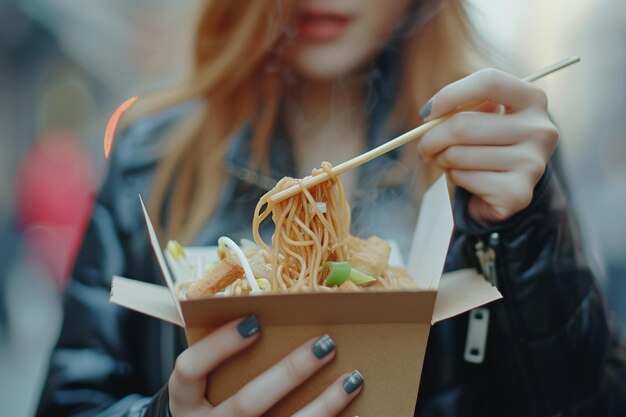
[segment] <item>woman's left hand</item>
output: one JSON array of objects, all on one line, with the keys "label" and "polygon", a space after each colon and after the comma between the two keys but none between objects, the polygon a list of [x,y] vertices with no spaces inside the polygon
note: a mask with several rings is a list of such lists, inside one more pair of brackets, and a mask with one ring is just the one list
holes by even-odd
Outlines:
[{"label": "woman's left hand", "polygon": [[472,193],[468,208],[471,218],[483,225],[489,225],[506,220],[527,207],[531,202],[534,188],[544,173],[548,161],[557,145],[559,132],[550,119],[547,110],[547,97],[542,89],[508,74],[487,68],[442,88],[422,109],[420,116],[426,120],[437,118],[471,102],[489,100],[486,104],[474,111],[456,114],[423,136],[419,145],[419,150],[425,162],[433,162],[446,171],[452,183]]}]

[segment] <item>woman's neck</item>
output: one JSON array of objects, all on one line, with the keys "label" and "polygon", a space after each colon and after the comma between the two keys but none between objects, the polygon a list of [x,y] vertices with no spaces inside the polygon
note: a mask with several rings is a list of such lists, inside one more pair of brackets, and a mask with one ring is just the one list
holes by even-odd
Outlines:
[{"label": "woman's neck", "polygon": [[[331,81],[301,82],[288,93],[283,114],[285,127],[292,140],[296,165],[300,177],[310,174],[311,170],[320,166],[322,161],[327,161],[335,165],[344,161],[362,152],[365,147],[365,100],[366,86],[364,77]],[[342,176],[348,197],[355,184],[356,177],[352,174]]]},{"label": "woman's neck", "polygon": [[[313,145],[317,147],[327,145],[339,146],[341,141],[345,145],[357,141],[364,131],[364,123],[365,115],[364,108],[365,86],[362,80],[353,78],[329,81],[302,81],[287,94],[284,116],[286,129],[293,141],[296,148],[301,147],[308,148]],[[328,149],[327,159],[331,162],[332,157],[335,153],[332,149]],[[314,166],[319,166],[320,160],[315,162]],[[312,167],[304,167],[299,164],[301,168],[309,169]]]}]

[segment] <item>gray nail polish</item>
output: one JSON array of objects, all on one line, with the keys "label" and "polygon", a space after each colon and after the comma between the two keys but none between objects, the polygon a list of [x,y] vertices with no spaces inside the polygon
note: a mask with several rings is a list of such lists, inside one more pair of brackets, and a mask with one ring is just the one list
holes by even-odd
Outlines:
[{"label": "gray nail polish", "polygon": [[260,324],[256,316],[252,315],[242,320],[237,326],[237,330],[243,338],[247,338],[252,336],[260,331]]},{"label": "gray nail polish", "polygon": [[335,345],[333,339],[328,335],[324,335],[319,338],[311,347],[312,352],[319,360],[326,356],[335,349]]},{"label": "gray nail polish", "polygon": [[358,370],[354,370],[343,382],[343,387],[344,391],[348,394],[352,393],[363,384],[364,378]]},{"label": "gray nail polish", "polygon": [[420,119],[424,119],[429,116],[432,110],[433,104],[433,100],[432,98],[420,109],[419,114]]}]

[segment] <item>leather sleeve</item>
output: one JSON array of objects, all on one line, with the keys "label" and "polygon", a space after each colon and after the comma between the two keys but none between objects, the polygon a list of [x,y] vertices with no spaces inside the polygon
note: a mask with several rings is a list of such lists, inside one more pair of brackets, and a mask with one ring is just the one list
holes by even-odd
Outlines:
[{"label": "leather sleeve", "polygon": [[[549,168],[536,188],[531,205],[506,222],[485,228],[478,225],[468,216],[467,205],[470,195],[460,188],[455,195],[455,219],[459,234],[463,236],[465,254],[503,294],[503,299],[491,305],[492,317],[489,330],[486,365],[493,379],[490,383],[492,402],[502,408],[495,415],[525,416],[588,415],[582,410],[593,409],[595,415],[612,415],[619,403],[615,387],[611,387],[610,366],[610,336],[603,301],[591,270],[584,256],[577,226],[567,207],[567,202],[556,177]],[[622,406],[624,392],[622,387]]]},{"label": "leather sleeve", "polygon": [[114,155],[108,178],[95,204],[92,216],[73,273],[72,279],[64,297],[64,320],[58,342],[51,356],[48,374],[37,413],[38,417],[81,416],[169,417],[166,388],[155,395],[147,385],[138,368],[138,350],[145,347],[139,330],[147,319],[110,303],[109,298],[111,277],[115,274],[122,275],[129,274],[131,258],[133,236],[122,229],[114,207],[119,201],[119,193],[123,192],[119,160],[122,155]]}]

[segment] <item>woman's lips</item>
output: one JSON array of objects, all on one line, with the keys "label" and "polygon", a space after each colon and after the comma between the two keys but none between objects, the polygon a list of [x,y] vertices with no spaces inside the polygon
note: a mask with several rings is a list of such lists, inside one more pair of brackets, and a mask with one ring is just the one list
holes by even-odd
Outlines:
[{"label": "woman's lips", "polygon": [[342,35],[345,31],[350,23],[350,18],[344,15],[326,11],[316,10],[305,10],[299,15],[298,34],[302,39],[315,42],[326,41],[332,40]]}]

